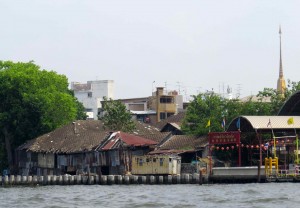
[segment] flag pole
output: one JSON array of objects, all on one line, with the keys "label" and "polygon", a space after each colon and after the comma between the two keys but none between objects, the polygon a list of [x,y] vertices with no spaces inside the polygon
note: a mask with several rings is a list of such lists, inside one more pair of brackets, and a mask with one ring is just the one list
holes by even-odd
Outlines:
[{"label": "flag pole", "polygon": [[269,118],[269,123],[268,124],[270,125],[273,139],[274,144],[273,149],[274,147],[274,159],[276,156],[276,138],[274,134],[274,133],[270,119]]},{"label": "flag pole", "polygon": [[273,129],[272,128],[273,140],[274,144],[273,149],[274,147],[274,159],[276,156],[276,138],[273,133]]},{"label": "flag pole", "polygon": [[298,135],[296,132],[296,154],[297,152],[296,157],[296,164],[300,163],[299,162],[299,160],[298,157],[299,157],[298,150],[299,152],[298,148],[299,144],[298,143]]},{"label": "flag pole", "polygon": [[299,154],[298,150],[299,152],[299,148],[298,135],[294,124],[294,120],[293,117],[289,118],[287,122],[289,126],[291,123],[293,126],[296,138],[296,164],[299,164]]},{"label": "flag pole", "polygon": [[295,131],[296,141],[296,164],[299,164],[299,153],[298,150],[299,152],[299,148],[298,135],[296,129],[294,125],[294,121],[293,123],[294,131]]},{"label": "flag pole", "polygon": [[273,149],[274,157],[275,159],[276,155],[276,137],[275,137],[271,122],[270,117],[269,119],[269,123],[268,121],[267,127],[269,127],[270,126],[273,139],[273,143],[274,143],[273,147],[274,151]]}]

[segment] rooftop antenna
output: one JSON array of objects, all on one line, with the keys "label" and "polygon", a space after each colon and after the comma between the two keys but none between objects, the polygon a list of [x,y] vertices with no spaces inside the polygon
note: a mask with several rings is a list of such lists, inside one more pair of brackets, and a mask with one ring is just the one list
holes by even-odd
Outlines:
[{"label": "rooftop antenna", "polygon": [[165,91],[167,95],[167,82],[165,82]]},{"label": "rooftop antenna", "polygon": [[154,80],[152,83],[152,91],[151,95],[152,95],[154,90],[153,91],[153,86],[155,82]]},{"label": "rooftop antenna", "polygon": [[178,88],[178,91],[179,89],[178,93],[181,94],[180,87],[180,82],[177,82],[178,86],[177,84]]}]

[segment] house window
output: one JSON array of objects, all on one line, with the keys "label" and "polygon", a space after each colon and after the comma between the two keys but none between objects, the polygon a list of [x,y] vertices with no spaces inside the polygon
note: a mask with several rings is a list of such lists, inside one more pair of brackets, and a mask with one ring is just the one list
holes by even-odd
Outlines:
[{"label": "house window", "polygon": [[166,113],[165,112],[161,112],[160,114],[160,118],[161,120],[166,119]]},{"label": "house window", "polygon": [[173,98],[171,97],[161,97],[160,99],[160,103],[174,103],[173,100]]},{"label": "house window", "polygon": [[146,160],[147,163],[151,161],[150,160],[148,157]]},{"label": "house window", "polygon": [[140,158],[139,161],[139,166],[143,166],[143,159]]},{"label": "house window", "polygon": [[160,159],[160,166],[163,166],[163,160],[165,159],[161,158]]},{"label": "house window", "polygon": [[92,92],[88,92],[88,97],[92,97]]},{"label": "house window", "polygon": [[153,158],[153,162],[156,163],[156,158]]}]

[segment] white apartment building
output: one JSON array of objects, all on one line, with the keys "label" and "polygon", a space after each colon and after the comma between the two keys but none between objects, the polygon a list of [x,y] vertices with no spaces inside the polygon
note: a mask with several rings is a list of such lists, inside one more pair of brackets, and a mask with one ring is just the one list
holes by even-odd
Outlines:
[{"label": "white apartment building", "polygon": [[82,103],[85,108],[88,118],[88,119],[92,119],[97,120],[98,118],[98,109],[101,108],[101,101],[103,101],[103,97],[111,98],[114,99],[114,81],[112,80],[97,80],[95,81],[88,81],[87,83],[71,82],[71,88],[74,92],[74,96],[78,99],[78,101]]}]

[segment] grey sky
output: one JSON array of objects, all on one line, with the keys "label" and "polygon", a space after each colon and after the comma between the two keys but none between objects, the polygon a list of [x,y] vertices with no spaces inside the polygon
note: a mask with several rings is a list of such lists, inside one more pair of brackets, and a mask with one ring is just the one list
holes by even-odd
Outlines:
[{"label": "grey sky", "polygon": [[296,0],[196,0],[73,0],[18,0],[10,1],[0,0],[0,21],[1,25],[0,42],[0,60],[25,61],[33,60],[43,68],[55,71],[68,77],[69,82],[74,81],[84,82],[97,79],[102,80],[109,79],[115,81],[115,98],[125,98],[147,96],[151,94],[152,86],[167,86],[168,90],[179,90],[179,84],[181,93],[186,96],[213,89],[217,92],[223,92],[223,87],[231,86],[234,94],[240,89],[241,97],[256,93],[266,87],[276,88],[276,84],[279,71],[279,39],[278,30],[280,23],[282,28],[282,44],[284,77],[293,81],[300,81],[300,43],[300,1]]}]

